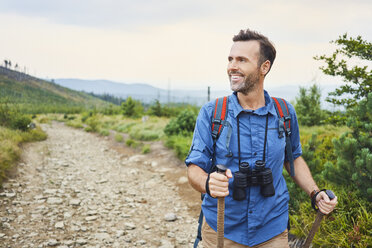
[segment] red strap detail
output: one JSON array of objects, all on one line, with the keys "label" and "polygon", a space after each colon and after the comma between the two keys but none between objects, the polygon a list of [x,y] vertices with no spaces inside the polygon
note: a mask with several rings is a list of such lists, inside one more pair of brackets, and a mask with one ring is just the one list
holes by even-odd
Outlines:
[{"label": "red strap detail", "polygon": [[283,117],[284,115],[282,111],[281,106],[278,101],[275,97],[273,97],[271,98],[275,100],[274,101],[279,111],[280,117]]},{"label": "red strap detail", "polygon": [[[221,114],[221,120],[225,120],[226,114],[226,106],[227,98],[226,95],[223,99],[223,102]],[[218,131],[218,133],[220,133],[222,126],[221,124]]]},{"label": "red strap detail", "polygon": [[[288,114],[289,114],[288,105],[287,107],[286,101],[283,100],[284,103]],[[289,118],[288,122],[289,126],[290,129],[290,123],[291,123]]]},{"label": "red strap detail", "polygon": [[[281,108],[281,106],[278,101],[275,97],[272,97],[272,98],[274,101],[278,109],[280,117],[282,118],[284,116],[283,112]],[[286,128],[286,125],[284,121],[284,128]]]}]

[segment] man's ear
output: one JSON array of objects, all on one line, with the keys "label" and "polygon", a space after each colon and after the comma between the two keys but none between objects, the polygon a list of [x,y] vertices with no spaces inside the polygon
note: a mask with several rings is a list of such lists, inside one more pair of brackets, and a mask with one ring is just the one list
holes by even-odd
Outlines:
[{"label": "man's ear", "polygon": [[266,60],[265,62],[261,64],[261,69],[260,67],[261,75],[262,73],[265,77],[268,72],[269,72],[271,64],[269,60]]}]

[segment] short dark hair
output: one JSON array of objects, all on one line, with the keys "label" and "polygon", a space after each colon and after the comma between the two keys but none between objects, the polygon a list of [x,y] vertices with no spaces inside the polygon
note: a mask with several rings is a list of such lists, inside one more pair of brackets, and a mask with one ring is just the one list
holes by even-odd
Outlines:
[{"label": "short dark hair", "polygon": [[276,56],[276,50],[274,46],[270,40],[265,36],[255,31],[249,30],[251,29],[247,29],[245,30],[241,30],[238,34],[233,37],[233,41],[235,42],[240,41],[246,41],[255,40],[259,42],[260,46],[260,55],[258,63],[259,63],[258,67],[259,66],[268,59],[270,62],[270,66],[269,71],[270,71]]}]

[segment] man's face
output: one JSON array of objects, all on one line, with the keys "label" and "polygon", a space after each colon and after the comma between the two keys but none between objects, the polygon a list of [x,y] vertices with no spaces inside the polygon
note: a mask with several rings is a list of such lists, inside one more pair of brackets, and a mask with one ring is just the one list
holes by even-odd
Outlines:
[{"label": "man's face", "polygon": [[229,78],[232,91],[240,92],[246,94],[254,89],[258,83],[260,78],[259,66],[258,65],[260,45],[257,41],[239,41],[234,43],[228,57],[228,64],[227,71]]}]

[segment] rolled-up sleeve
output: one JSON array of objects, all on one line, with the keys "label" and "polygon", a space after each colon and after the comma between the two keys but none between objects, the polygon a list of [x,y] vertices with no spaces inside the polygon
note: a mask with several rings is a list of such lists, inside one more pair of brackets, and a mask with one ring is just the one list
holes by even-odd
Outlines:
[{"label": "rolled-up sleeve", "polygon": [[211,104],[205,104],[200,111],[197,119],[193,136],[193,139],[190,151],[185,161],[186,165],[194,164],[198,166],[204,170],[204,171],[209,172],[211,165],[211,159],[213,152],[213,140],[211,134],[211,116],[210,114],[213,110]]},{"label": "rolled-up sleeve", "polygon": [[[290,104],[288,102],[288,106],[291,117],[291,135],[290,137],[291,141],[293,158],[295,159],[301,156],[302,154],[302,149],[300,141],[299,127],[297,118],[296,113],[294,107]],[[286,153],[285,160],[285,161],[289,161]]]}]

